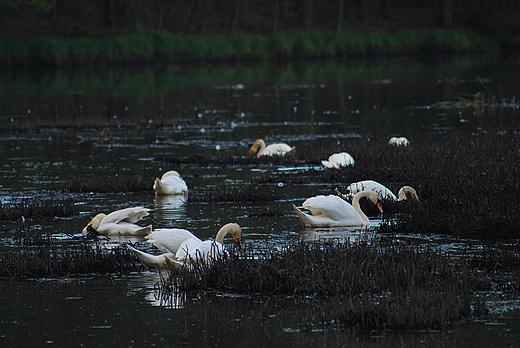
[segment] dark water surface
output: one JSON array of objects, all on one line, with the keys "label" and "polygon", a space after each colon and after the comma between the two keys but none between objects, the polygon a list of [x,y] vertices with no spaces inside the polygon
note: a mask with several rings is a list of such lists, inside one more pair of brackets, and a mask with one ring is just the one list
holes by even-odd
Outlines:
[{"label": "dark water surface", "polygon": [[[200,192],[224,184],[235,185],[248,184],[257,175],[316,167],[290,168],[278,166],[220,166],[201,163],[171,168],[161,159],[199,154],[206,156],[245,156],[255,138],[264,138],[267,143],[282,141],[296,146],[299,152],[331,139],[369,138],[373,141],[387,141],[390,136],[405,135],[412,141],[421,138],[443,139],[455,135],[474,136],[519,127],[514,96],[519,94],[520,67],[518,61],[479,56],[428,61],[405,59],[371,62],[243,66],[141,68],[95,72],[4,73],[0,78],[0,197],[3,204],[27,197],[45,199],[69,197],[81,208],[79,216],[52,220],[3,222],[0,231],[0,251],[10,248],[16,235],[23,229],[50,233],[65,244],[98,212],[108,212],[130,206],[144,206],[152,209],[151,214],[142,221],[143,226],[187,228],[203,239],[213,237],[222,224],[236,220],[243,228],[243,241],[253,248],[267,249],[300,239],[328,238],[332,236],[303,233],[291,207],[316,194],[330,193],[340,183],[310,184],[297,187],[279,185],[280,201],[247,205],[186,203],[175,197],[156,198],[151,188],[155,177],[170,169],[178,170],[186,180],[191,192]],[[301,330],[301,308],[290,299],[236,297],[224,294],[186,295],[176,301],[175,306],[166,306],[155,299],[153,288],[159,277],[153,271],[122,276],[92,276],[74,279],[38,279],[22,281],[2,280],[0,287],[0,345],[5,346],[49,345],[90,346],[114,344],[126,346],[236,346],[301,345],[393,347],[466,346],[470,347],[515,346],[520,340],[520,313],[516,302],[490,302],[491,320],[467,323],[441,331],[373,334],[349,330],[345,331]],[[150,174],[150,191],[133,193],[72,193],[63,189],[75,176],[113,176],[132,172]],[[438,102],[471,101],[476,92],[487,92],[497,97],[497,103],[482,111],[466,107],[438,109],[430,106]],[[278,212],[275,217],[254,214],[267,206]],[[349,234],[342,232],[343,238],[358,238],[360,234],[354,231]],[[460,245],[465,241],[448,241],[446,245]],[[115,243],[125,243],[129,238],[118,238]]]}]

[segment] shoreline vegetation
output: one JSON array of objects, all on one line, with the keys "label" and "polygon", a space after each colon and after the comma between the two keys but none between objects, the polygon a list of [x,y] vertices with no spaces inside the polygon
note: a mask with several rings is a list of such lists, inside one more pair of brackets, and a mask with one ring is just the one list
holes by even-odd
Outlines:
[{"label": "shoreline vegetation", "polygon": [[38,0],[26,2],[14,0],[0,0],[0,64],[9,67],[47,67],[106,66],[151,63],[215,63],[220,62],[278,60],[299,60],[325,58],[347,59],[353,57],[373,57],[391,55],[410,55],[497,52],[518,52],[520,45],[518,37],[520,30],[520,5],[513,1],[492,1],[450,0],[418,2],[398,0],[368,1],[364,0],[320,1],[307,0],[261,1],[254,0],[246,1],[226,0],[219,2],[144,0],[121,1],[113,0],[88,2],[72,1]]},{"label": "shoreline vegetation", "polygon": [[50,67],[50,68],[127,65],[133,64],[212,63],[259,61],[275,60],[279,61],[323,59],[344,59],[356,57],[368,57],[435,54],[458,54],[500,52],[500,46],[498,42],[482,36],[462,34],[454,30],[438,29],[431,29],[419,31],[406,30],[396,33],[369,32],[358,30],[348,30],[340,32],[323,32],[312,30],[293,34],[283,31],[267,36],[256,35],[245,37],[238,36],[228,37],[206,37],[187,35],[174,35],[163,32],[135,29],[128,33],[113,37],[96,39],[88,37],[81,37],[65,40],[50,38],[39,38],[28,40],[5,38],[0,40],[0,64],[6,67],[26,68],[31,67]]}]

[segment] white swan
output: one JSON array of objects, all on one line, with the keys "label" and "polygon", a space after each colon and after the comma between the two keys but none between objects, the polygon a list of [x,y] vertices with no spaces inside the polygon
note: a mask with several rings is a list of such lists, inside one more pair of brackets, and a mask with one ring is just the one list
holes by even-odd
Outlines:
[{"label": "white swan", "polygon": [[133,207],[115,211],[107,215],[103,213],[97,214],[86,226],[82,231],[83,235],[88,235],[90,231],[88,230],[91,228],[100,233],[106,235],[147,235],[153,230],[151,225],[144,227],[134,224],[145,216],[149,215],[149,209],[141,207]]},{"label": "white swan", "polygon": [[401,146],[407,146],[411,143],[410,142],[406,137],[392,137],[389,139],[389,143],[390,145]]},{"label": "white swan", "polygon": [[412,199],[419,201],[419,199],[416,190],[410,186],[405,186],[401,187],[398,193],[397,197],[390,189],[383,185],[375,181],[371,180],[365,180],[353,183],[346,187],[347,193],[344,195],[340,194],[344,198],[351,198],[357,193],[363,191],[373,191],[379,194],[381,198],[386,199],[397,201],[406,200],[408,196]]},{"label": "white swan", "polygon": [[354,162],[354,158],[348,153],[346,152],[342,152],[340,153],[336,153],[329,156],[328,160],[323,160],[321,161],[322,165],[326,167],[327,168],[331,168],[340,169],[341,167],[348,166],[354,166],[355,160]]},{"label": "white swan", "polygon": [[160,179],[156,177],[153,187],[157,195],[175,195],[180,194],[187,193],[188,188],[185,182],[177,171],[171,171],[165,172]]},{"label": "white swan", "polygon": [[220,228],[216,235],[215,240],[210,240],[202,241],[188,230],[180,229],[159,229],[144,238],[164,253],[160,255],[154,255],[143,252],[128,245],[128,246],[137,256],[142,263],[151,268],[157,267],[178,269],[186,263],[199,262],[203,261],[210,262],[219,255],[225,253],[225,249],[223,244],[224,238],[228,233],[232,235],[238,248],[241,246],[241,227],[236,223],[228,223]]},{"label": "white swan", "polygon": [[379,195],[372,191],[363,191],[356,194],[352,201],[352,205],[341,198],[334,195],[323,196],[323,195],[313,197],[308,199],[303,203],[303,207],[308,209],[312,215],[307,214],[299,210],[293,203],[293,207],[304,227],[315,227],[313,228],[325,227],[369,226],[370,222],[368,218],[362,211],[359,202],[360,198],[369,198],[379,209],[382,213],[381,199]]},{"label": "white swan", "polygon": [[264,156],[284,156],[293,153],[295,150],[295,146],[292,147],[285,143],[280,143],[272,144],[266,147],[265,141],[261,139],[257,139],[254,143],[249,150],[249,155],[254,157],[255,153],[257,157]]}]

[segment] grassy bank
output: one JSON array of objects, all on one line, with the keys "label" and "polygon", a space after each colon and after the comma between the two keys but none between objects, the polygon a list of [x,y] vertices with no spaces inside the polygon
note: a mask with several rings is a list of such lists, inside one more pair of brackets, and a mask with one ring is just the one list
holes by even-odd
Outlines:
[{"label": "grassy bank", "polygon": [[107,66],[125,64],[166,62],[170,63],[236,61],[306,58],[344,58],[354,56],[371,56],[405,54],[479,52],[499,50],[498,45],[491,45],[480,37],[473,37],[453,31],[437,29],[423,31],[404,31],[394,34],[350,30],[337,33],[327,33],[315,31],[309,31],[291,35],[285,32],[278,32],[268,37],[264,36],[233,37],[227,38],[172,35],[157,31],[147,32],[139,30],[111,38],[95,39],[84,37],[76,38],[66,41],[48,38],[42,38],[26,41],[7,39],[0,41],[0,64],[7,66],[48,66],[53,67],[76,66]]}]

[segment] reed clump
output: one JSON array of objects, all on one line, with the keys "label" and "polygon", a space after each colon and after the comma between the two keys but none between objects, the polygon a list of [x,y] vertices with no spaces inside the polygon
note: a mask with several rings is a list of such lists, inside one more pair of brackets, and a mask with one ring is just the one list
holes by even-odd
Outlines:
[{"label": "reed clump", "polygon": [[280,197],[273,188],[263,185],[258,185],[251,182],[249,183],[251,184],[235,187],[224,184],[219,185],[214,188],[207,188],[201,192],[196,191],[188,196],[188,202],[193,203],[199,203],[202,202],[207,203],[242,202],[246,202],[250,203],[257,202],[275,201],[281,198]]},{"label": "reed clump", "polygon": [[4,203],[0,202],[0,220],[14,221],[22,219],[46,219],[58,217],[68,217],[77,216],[79,212],[79,208],[72,199],[51,199],[47,200],[33,199],[24,199],[9,203]]},{"label": "reed clump", "polygon": [[129,192],[152,191],[154,175],[139,174],[133,173],[129,174],[123,173],[118,173],[112,176],[104,175],[82,176],[77,176],[71,179],[64,187],[64,191],[82,193],[94,192],[99,193]]},{"label": "reed clump", "polygon": [[387,239],[377,243],[345,244],[338,243],[316,244],[298,243],[284,246],[281,251],[267,251],[260,255],[255,255],[250,251],[240,254],[234,252],[217,260],[210,266],[202,264],[189,271],[183,271],[162,282],[162,290],[169,291],[176,289],[183,291],[214,291],[252,295],[287,296],[304,301],[313,314],[303,324],[308,326],[321,324],[327,326],[358,327],[364,330],[399,329],[430,329],[452,324],[471,317],[484,315],[486,311],[484,303],[476,299],[472,290],[472,284],[476,283],[463,264],[455,264],[439,253],[427,248],[400,245]]},{"label": "reed clump", "polygon": [[135,256],[125,248],[117,247],[108,249],[101,244],[94,244],[84,239],[77,240],[66,247],[55,241],[52,236],[33,231],[25,232],[16,241],[18,248],[13,248],[0,252],[0,278],[51,278],[86,275],[95,273],[100,274],[134,271],[141,269],[140,263],[135,260]]}]

